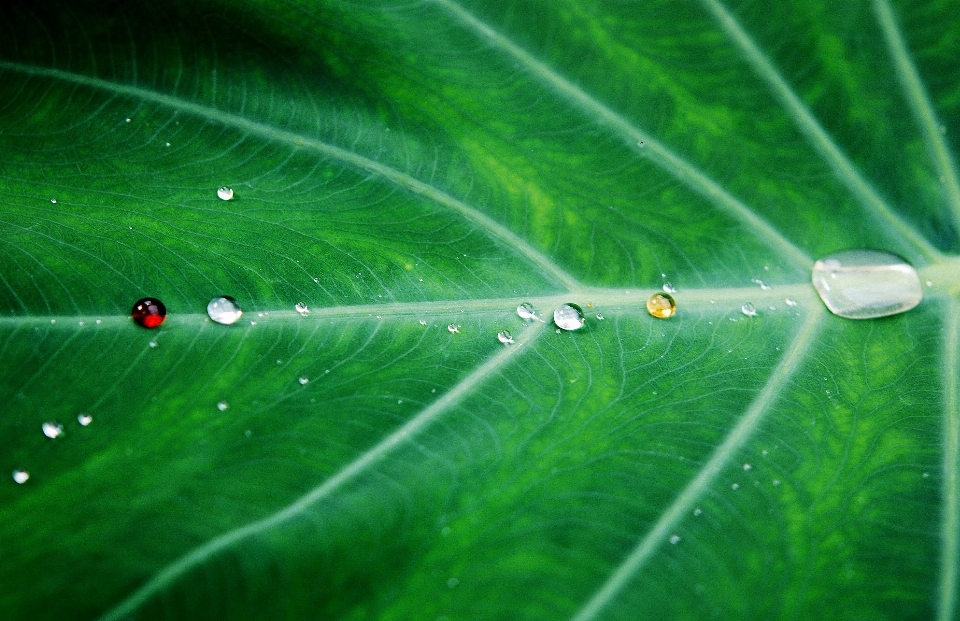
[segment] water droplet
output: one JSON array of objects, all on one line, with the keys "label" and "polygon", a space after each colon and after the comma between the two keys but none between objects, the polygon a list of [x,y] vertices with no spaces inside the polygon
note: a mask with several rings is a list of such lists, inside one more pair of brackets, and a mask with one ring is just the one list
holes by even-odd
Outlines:
[{"label": "water droplet", "polygon": [[219,411],[224,411],[229,408],[229,404],[225,401],[221,401],[217,403],[217,407]]},{"label": "water droplet", "polygon": [[699,508],[695,508],[693,512],[694,517],[695,516],[699,516],[702,515],[703,511]]},{"label": "water droplet", "polygon": [[240,319],[242,315],[242,311],[235,299],[229,296],[221,296],[212,299],[207,306],[207,312],[211,320],[223,325],[231,325]]},{"label": "water droplet", "polygon": [[428,325],[426,324],[428,323],[424,320],[419,320],[419,325],[424,326]]},{"label": "water droplet", "polygon": [[302,316],[308,315],[309,309],[307,305],[303,302],[298,302],[295,306],[295,310]]},{"label": "water droplet", "polygon": [[501,330],[497,335],[499,342],[503,344],[510,344],[514,342],[514,341],[510,332],[506,330]]},{"label": "water droplet", "polygon": [[28,472],[21,469],[12,471],[12,477],[15,483],[19,484],[23,484],[28,480],[30,476]]},{"label": "water droplet", "polygon": [[931,287],[933,286],[933,282],[931,280],[927,280],[926,279],[925,284],[927,287]]},{"label": "water droplet", "polygon": [[93,420],[92,415],[86,413],[82,413],[77,416],[78,423],[82,426],[87,426],[91,424]]},{"label": "water droplet", "polygon": [[922,472],[922,477],[925,478],[929,478],[929,472],[924,472],[923,474]]},{"label": "water droplet", "polygon": [[166,308],[162,302],[154,298],[142,298],[136,302],[131,311],[131,315],[136,324],[149,329],[155,329],[162,324],[166,316]]},{"label": "water droplet", "polygon": [[63,426],[55,421],[49,421],[42,424],[42,431],[45,436],[53,440],[63,434]]},{"label": "water droplet", "polygon": [[746,471],[750,471],[752,468],[751,464],[747,463],[744,463],[743,466],[743,470]]},{"label": "water droplet", "polygon": [[125,121],[126,123],[130,123],[131,122],[131,118],[126,118]]},{"label": "water droplet", "polygon": [[790,307],[795,307],[797,306],[797,302],[791,298],[787,298],[784,300],[786,305]]},{"label": "water droplet", "polygon": [[454,588],[459,585],[460,581],[456,578],[450,578],[447,582],[448,589],[449,588]]},{"label": "water droplet", "polygon": [[305,385],[309,382],[309,378],[305,377],[300,377],[299,380],[298,380],[301,385]]},{"label": "water droplet", "polygon": [[556,308],[554,312],[554,323],[560,328],[564,330],[576,330],[582,328],[585,322],[583,311],[577,304],[567,303]]},{"label": "water droplet", "polygon": [[646,306],[649,314],[655,317],[665,319],[674,315],[676,310],[676,305],[673,297],[668,294],[660,293],[654,293],[647,301]]},{"label": "water droplet", "polygon": [[757,315],[757,311],[755,307],[752,303],[746,303],[741,306],[741,311],[745,316],[749,317],[753,317]]},{"label": "water droplet", "polygon": [[165,146],[168,147],[172,146],[171,145],[171,143],[169,142],[165,142]]},{"label": "water droplet", "polygon": [[447,326],[448,331],[451,333],[459,333],[460,326],[452,323]]},{"label": "water droplet", "polygon": [[738,488],[740,487],[738,483],[734,483],[731,485],[731,489],[736,490],[740,489]]},{"label": "water droplet", "polygon": [[662,286],[663,293],[671,294],[676,293],[676,289],[671,282],[664,282]]},{"label": "water droplet", "polygon": [[604,317],[602,313],[597,313],[596,317],[598,321],[603,321],[604,319]]},{"label": "water droplet", "polygon": [[777,486],[781,485],[780,484],[780,481],[776,479],[775,478],[772,482],[772,485]]},{"label": "water droplet", "polygon": [[157,341],[151,340],[148,344],[150,348],[156,348],[158,345]]},{"label": "water droplet", "polygon": [[762,290],[770,290],[771,288],[769,285],[765,284],[762,280],[754,278],[753,279],[752,277],[751,282],[758,285],[761,289]]},{"label": "water droplet", "polygon": [[522,319],[527,320],[531,320],[536,317],[536,313],[533,305],[528,302],[524,302],[517,307],[517,313]]},{"label": "water droplet", "polygon": [[916,270],[901,257],[882,251],[858,249],[838,252],[817,261],[813,267],[812,281],[821,299],[831,312],[841,317],[856,319],[876,318],[900,313],[914,308],[922,299],[921,284]]},{"label": "water droplet", "polygon": [[102,324],[102,320],[98,319],[95,321],[96,325],[100,325]]},{"label": "water droplet", "polygon": [[57,200],[55,199],[50,199],[50,201],[52,204],[56,204],[57,202]]},{"label": "water droplet", "polygon": [[674,545],[675,545],[680,542],[681,538],[681,537],[675,534],[669,538],[669,542]]}]

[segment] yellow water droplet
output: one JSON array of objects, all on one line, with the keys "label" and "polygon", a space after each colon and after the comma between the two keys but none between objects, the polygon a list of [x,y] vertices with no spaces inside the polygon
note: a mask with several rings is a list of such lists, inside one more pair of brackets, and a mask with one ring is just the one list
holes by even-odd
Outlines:
[{"label": "yellow water droplet", "polygon": [[652,316],[663,319],[669,318],[675,314],[676,310],[676,305],[672,296],[665,293],[654,293],[647,301],[646,306],[648,311]]}]

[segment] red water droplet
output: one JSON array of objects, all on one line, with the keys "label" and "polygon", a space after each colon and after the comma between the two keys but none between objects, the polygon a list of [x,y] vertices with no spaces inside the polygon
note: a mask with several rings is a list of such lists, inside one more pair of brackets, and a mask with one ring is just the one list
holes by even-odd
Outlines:
[{"label": "red water droplet", "polygon": [[151,329],[158,327],[162,324],[166,316],[166,309],[163,303],[156,299],[152,298],[144,298],[137,301],[133,307],[131,313],[133,320],[140,326]]}]

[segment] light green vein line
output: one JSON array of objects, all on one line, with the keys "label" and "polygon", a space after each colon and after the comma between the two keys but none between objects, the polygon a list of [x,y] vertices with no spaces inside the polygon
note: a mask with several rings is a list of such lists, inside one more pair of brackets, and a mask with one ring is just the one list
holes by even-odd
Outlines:
[{"label": "light green vein line", "polygon": [[324,142],[270,126],[233,114],[139,87],[126,85],[55,69],[31,66],[0,60],[0,68],[32,76],[54,79],[122,95],[168,107],[222,125],[236,128],[266,139],[316,151],[327,157],[383,178],[413,193],[423,196],[456,212],[477,224],[523,255],[568,289],[576,289],[581,286],[578,281],[523,239],[504,226],[476,209],[432,186],[386,165],[358,154]]},{"label": "light green vein line", "polygon": [[937,621],[953,621],[957,603],[958,577],[960,561],[960,403],[958,399],[958,349],[960,345],[960,310],[956,301],[950,300],[947,305],[946,319],[947,323],[942,352],[944,401],[943,420],[943,494],[940,574]]},{"label": "light green vein line", "polygon": [[739,221],[758,234],[770,245],[784,254],[784,258],[796,264],[809,265],[814,263],[804,252],[794,245],[766,221],[758,216],[744,203],[729,193],[695,166],[688,162],[646,133],[540,61],[451,0],[431,0],[462,24],[521,63],[532,75],[555,90],[559,95],[625,138],[628,145],[635,146],[642,141],[643,148],[637,150],[646,154],[651,160],[711,202],[728,215]]},{"label": "light green vein line", "polygon": [[825,160],[839,180],[852,192],[865,207],[883,223],[893,229],[894,233],[910,242],[934,263],[942,258],[941,253],[910,225],[899,217],[896,213],[864,178],[847,156],[836,144],[782,76],[736,20],[718,0],[702,0],[702,2],[741,51],[756,72],[768,85],[802,132]]},{"label": "light green vein line", "polygon": [[573,617],[573,621],[587,621],[595,618],[627,585],[640,568],[644,565],[660,546],[666,543],[674,526],[688,514],[690,509],[703,494],[734,454],[748,439],[757,427],[764,415],[777,399],[780,392],[799,366],[810,344],[815,337],[825,312],[820,307],[815,307],[799,329],[792,343],[764,386],[744,414],[693,479],[660,517],[651,529],[578,613]]},{"label": "light green vein line", "polygon": [[545,324],[534,322],[518,335],[513,345],[504,347],[461,381],[457,385],[379,443],[362,454],[324,482],[274,514],[222,534],[182,556],[160,571],[115,607],[100,617],[100,621],[118,621],[136,610],[153,596],[161,592],[192,569],[240,541],[278,527],[299,516],[383,459],[395,449],[425,429],[482,383],[543,333]]},{"label": "light green vein line", "polygon": [[886,0],[874,0],[874,6],[888,50],[892,58],[896,74],[919,124],[929,155],[943,180],[955,228],[960,232],[960,184],[956,166],[942,133],[932,104],[925,90],[901,33],[890,5]]}]

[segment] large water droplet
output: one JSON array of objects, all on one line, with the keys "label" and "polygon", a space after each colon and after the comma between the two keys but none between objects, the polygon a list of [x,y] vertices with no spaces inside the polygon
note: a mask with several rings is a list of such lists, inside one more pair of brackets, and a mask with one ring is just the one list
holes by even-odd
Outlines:
[{"label": "large water droplet", "polygon": [[582,309],[577,304],[567,303],[556,308],[554,312],[554,323],[560,328],[564,330],[576,330],[584,326],[585,321]]},{"label": "large water droplet", "polygon": [[208,304],[207,308],[207,312],[210,318],[215,322],[225,325],[231,325],[240,319],[242,315],[242,311],[235,299],[229,296],[221,296],[212,299]]},{"label": "large water droplet", "polygon": [[146,328],[152,329],[161,325],[165,319],[166,315],[166,309],[164,304],[160,301],[154,298],[142,298],[136,302],[131,311],[131,315],[134,321],[139,325]]},{"label": "large water droplet", "polygon": [[295,306],[295,310],[302,316],[308,315],[309,309],[307,305],[303,302],[298,302]]},{"label": "large water droplet", "polygon": [[91,424],[93,420],[92,415],[86,413],[82,413],[77,416],[78,423],[82,426],[87,426]]},{"label": "large water droplet", "polygon": [[12,477],[15,483],[19,484],[23,484],[28,480],[30,476],[28,472],[21,469],[12,471]]},{"label": "large water droplet", "polygon": [[222,186],[217,190],[217,194],[219,198],[225,201],[232,200],[234,196],[234,191],[230,188],[226,186]]},{"label": "large water droplet", "polygon": [[528,302],[524,302],[517,307],[517,313],[522,319],[526,320],[530,320],[534,319],[536,315],[535,310],[532,304]]},{"label": "large water droplet", "polygon": [[668,318],[674,315],[676,310],[676,305],[673,297],[668,294],[662,293],[654,293],[647,301],[646,306],[648,311],[652,316],[663,319]]},{"label": "large water droplet", "polygon": [[55,421],[50,421],[42,423],[42,431],[45,436],[51,439],[58,438],[63,432],[63,426]]},{"label": "large water droplet", "polygon": [[503,344],[512,344],[514,341],[510,332],[506,330],[501,330],[497,335],[499,342]]},{"label": "large water droplet", "polygon": [[922,290],[919,276],[915,269],[902,258],[891,253],[873,250],[858,249],[837,252],[819,260],[813,266],[812,281],[821,299],[831,312],[842,317],[854,319],[864,319],[880,317],[901,313],[914,308],[922,300]]},{"label": "large water droplet", "polygon": [[460,326],[456,324],[452,323],[447,326],[448,331],[451,333],[459,333]]}]

